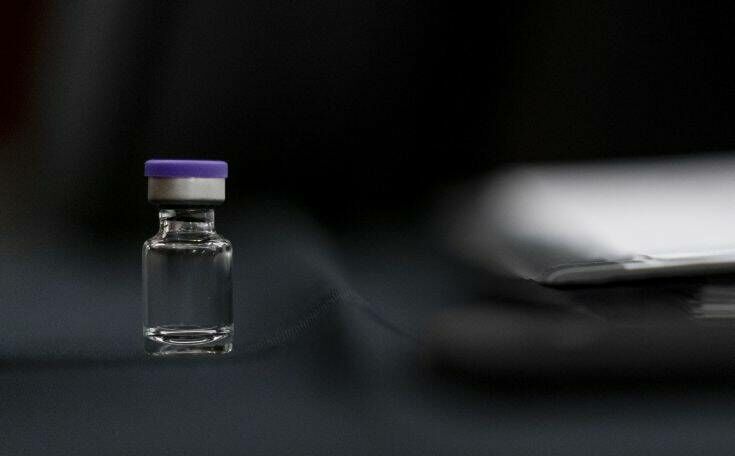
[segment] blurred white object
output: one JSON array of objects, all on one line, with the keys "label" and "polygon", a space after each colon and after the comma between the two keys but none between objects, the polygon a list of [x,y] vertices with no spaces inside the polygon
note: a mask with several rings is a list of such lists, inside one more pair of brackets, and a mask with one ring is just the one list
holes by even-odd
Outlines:
[{"label": "blurred white object", "polygon": [[735,270],[735,155],[702,158],[674,158],[656,161],[635,161],[570,165],[526,166],[503,173],[484,185],[474,202],[462,213],[453,239],[454,247],[464,255],[490,266],[499,266],[516,275],[549,284],[563,284],[601,282],[654,276]]}]

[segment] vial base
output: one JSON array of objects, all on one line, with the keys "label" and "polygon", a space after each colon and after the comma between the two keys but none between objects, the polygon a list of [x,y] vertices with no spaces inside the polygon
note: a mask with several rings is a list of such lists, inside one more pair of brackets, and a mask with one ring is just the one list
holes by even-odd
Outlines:
[{"label": "vial base", "polygon": [[166,326],[145,328],[145,350],[150,356],[198,355],[222,355],[232,352],[233,326],[207,327],[185,326]]}]

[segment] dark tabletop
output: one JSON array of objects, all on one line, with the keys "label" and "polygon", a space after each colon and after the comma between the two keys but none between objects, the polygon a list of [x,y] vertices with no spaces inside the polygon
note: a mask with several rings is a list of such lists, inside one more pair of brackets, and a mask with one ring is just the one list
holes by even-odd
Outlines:
[{"label": "dark tabletop", "polygon": [[[235,351],[222,359],[148,359],[142,354],[140,282],[140,239],[65,242],[62,249],[40,239],[37,248],[1,257],[0,287],[0,454],[475,454],[696,454],[729,453],[734,446],[735,404],[730,366],[719,358],[707,358],[693,371],[673,362],[621,377],[588,375],[600,363],[584,364],[597,347],[571,362],[579,369],[549,375],[549,370],[498,373],[499,356],[480,357],[475,370],[459,363],[448,368],[441,359],[452,356],[452,349],[436,351],[432,330],[457,317],[452,312],[466,308],[483,309],[483,302],[569,303],[579,299],[599,305],[609,299],[610,290],[548,290],[520,282],[496,280],[451,261],[425,239],[421,230],[405,226],[336,236],[321,229],[312,219],[291,209],[265,206],[229,218],[229,224],[217,228],[235,244]],[[622,300],[656,304],[638,286],[622,291]],[[676,293],[663,302],[688,302],[686,296]],[[605,313],[588,304],[582,313]],[[488,346],[482,353],[499,353]]]}]

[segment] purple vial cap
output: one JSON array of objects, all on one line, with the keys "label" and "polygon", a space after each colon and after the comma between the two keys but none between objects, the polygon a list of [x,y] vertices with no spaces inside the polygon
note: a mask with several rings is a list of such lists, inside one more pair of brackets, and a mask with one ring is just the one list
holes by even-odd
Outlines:
[{"label": "purple vial cap", "polygon": [[175,178],[226,178],[228,175],[228,165],[225,161],[203,160],[160,159],[152,159],[145,162],[144,173],[146,177]]}]

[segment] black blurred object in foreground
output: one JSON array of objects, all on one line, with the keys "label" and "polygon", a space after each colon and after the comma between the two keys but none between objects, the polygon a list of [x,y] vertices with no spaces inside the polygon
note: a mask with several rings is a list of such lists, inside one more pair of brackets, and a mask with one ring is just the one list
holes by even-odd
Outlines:
[{"label": "black blurred object in foreground", "polygon": [[545,382],[588,381],[609,383],[622,380],[646,380],[669,381],[674,379],[719,378],[721,382],[735,375],[735,275],[651,280],[601,286],[592,286],[545,290],[538,284],[518,279],[513,287],[495,291],[474,306],[447,310],[435,316],[430,326],[428,352],[435,366],[503,381],[522,378]]}]

